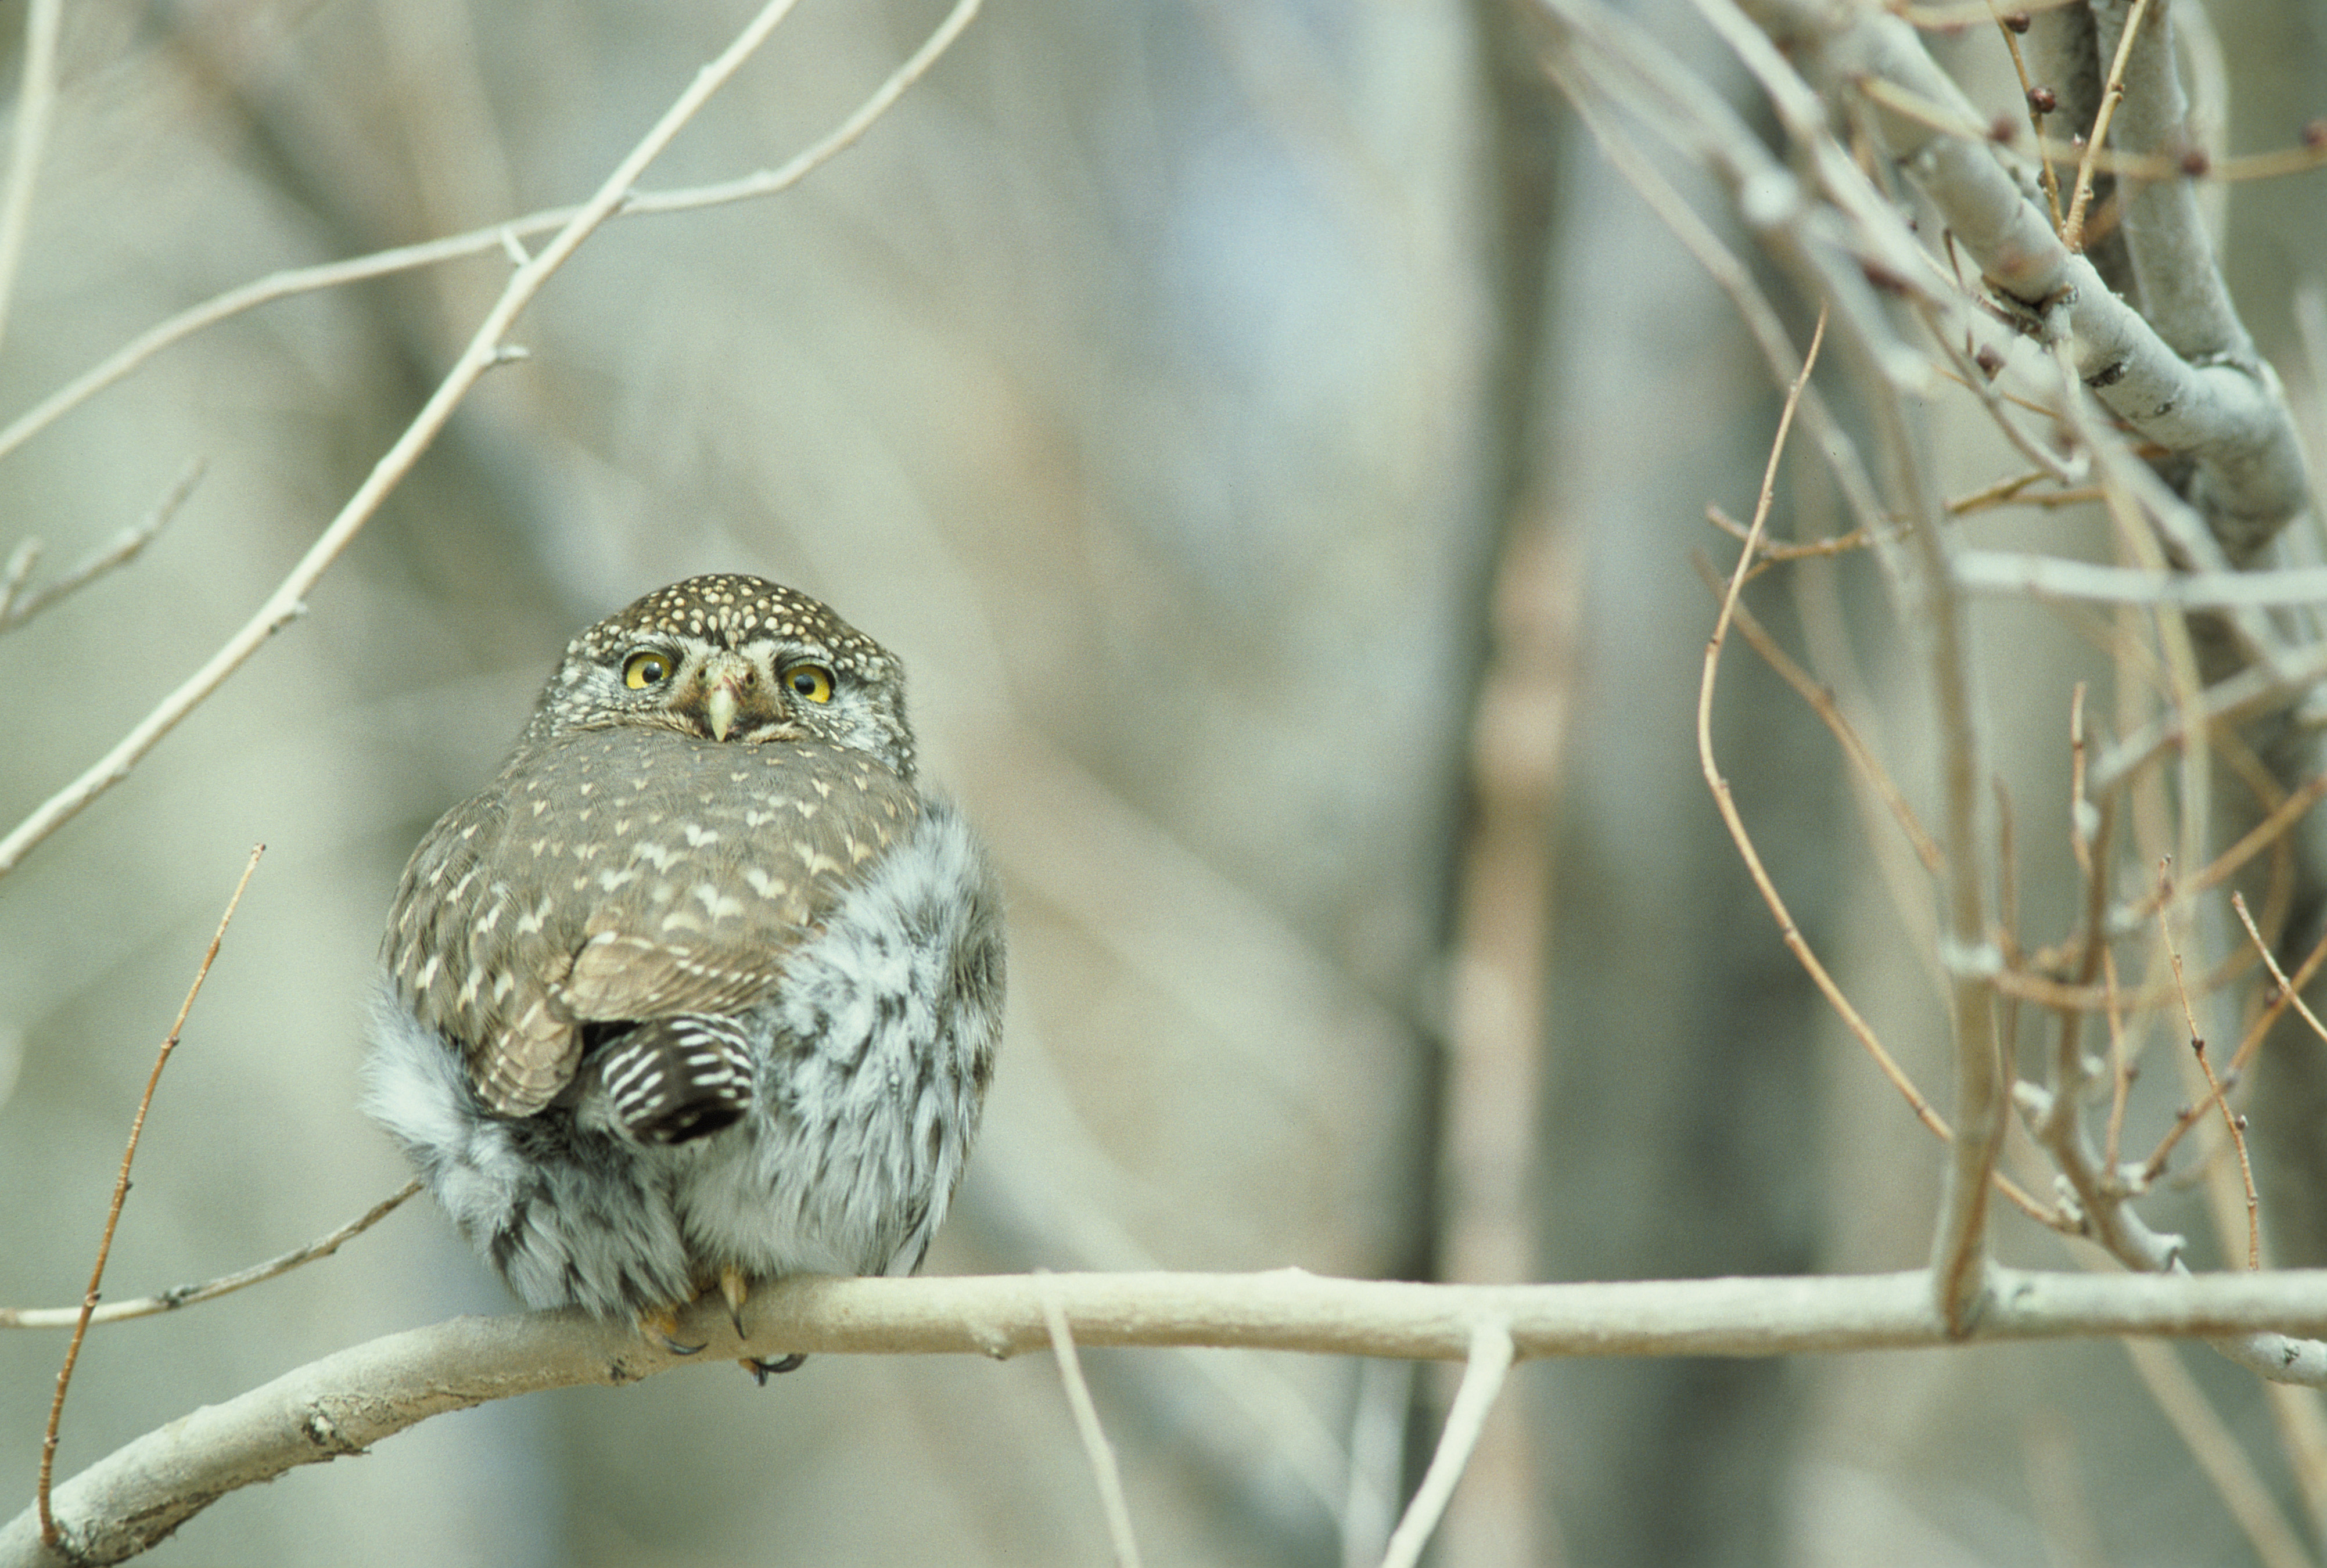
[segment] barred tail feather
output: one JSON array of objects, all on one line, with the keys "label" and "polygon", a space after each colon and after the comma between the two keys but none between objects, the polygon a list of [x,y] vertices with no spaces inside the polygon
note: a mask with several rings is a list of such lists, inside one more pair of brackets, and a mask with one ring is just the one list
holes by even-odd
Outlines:
[{"label": "barred tail feather", "polygon": [[629,1134],[642,1143],[672,1144],[706,1136],[742,1120],[752,1104],[752,1078],[748,1037],[734,1021],[716,1017],[692,1015],[643,1022],[602,1047],[591,1060],[616,1115]]}]

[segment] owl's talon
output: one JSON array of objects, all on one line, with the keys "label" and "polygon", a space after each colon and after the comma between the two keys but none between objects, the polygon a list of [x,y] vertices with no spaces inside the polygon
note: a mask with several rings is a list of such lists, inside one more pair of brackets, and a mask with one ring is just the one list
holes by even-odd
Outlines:
[{"label": "owl's talon", "polygon": [[687,1344],[677,1339],[678,1317],[677,1309],[665,1309],[656,1311],[640,1313],[637,1321],[640,1335],[670,1354],[684,1357],[696,1355],[706,1347],[702,1343]]},{"label": "owl's talon", "polygon": [[806,1353],[794,1353],[771,1360],[765,1360],[755,1358],[743,1358],[739,1364],[752,1373],[760,1386],[764,1386],[771,1376],[786,1374],[798,1369],[807,1359]]},{"label": "owl's talon", "polygon": [[719,1289],[726,1306],[729,1318],[739,1338],[746,1337],[742,1309],[748,1297],[749,1286],[746,1278],[739,1269],[731,1265],[722,1269],[719,1279]]}]

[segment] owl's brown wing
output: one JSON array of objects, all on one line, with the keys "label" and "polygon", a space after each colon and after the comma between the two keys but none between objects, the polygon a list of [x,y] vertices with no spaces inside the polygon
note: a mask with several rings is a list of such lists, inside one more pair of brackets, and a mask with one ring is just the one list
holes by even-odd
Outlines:
[{"label": "owl's brown wing", "polygon": [[918,818],[919,798],[899,776],[863,753],[813,744],[724,747],[704,783],[659,830],[674,852],[667,860],[644,848],[634,853],[625,877],[592,912],[584,941],[556,993],[576,1021],[600,1022],[735,1012],[766,998],[780,980],[785,956]]},{"label": "owl's brown wing", "polygon": [[[417,1016],[463,1043],[479,1095],[500,1115],[528,1115],[547,1105],[573,1078],[584,1023],[739,1011],[767,996],[780,981],[784,956],[918,817],[919,799],[909,784],[865,753],[809,742],[723,746],[655,729],[628,727],[569,733],[514,759],[494,788],[448,814],[415,853],[391,926],[391,969]],[[429,965],[423,953],[456,954],[460,972]]]},{"label": "owl's brown wing", "polygon": [[[580,1053],[580,1035],[556,1003],[551,988],[562,978],[580,938],[580,919],[560,919],[556,891],[540,872],[556,868],[563,855],[533,852],[534,868],[517,863],[511,853],[510,789],[507,774],[494,787],[447,812],[423,840],[407,868],[390,918],[386,954],[392,981],[416,1019],[460,1046],[479,1094],[494,1111],[511,1115],[528,1115],[546,1106],[569,1082]],[[516,801],[523,808],[528,793],[519,786]],[[526,840],[514,846],[523,857]]]}]

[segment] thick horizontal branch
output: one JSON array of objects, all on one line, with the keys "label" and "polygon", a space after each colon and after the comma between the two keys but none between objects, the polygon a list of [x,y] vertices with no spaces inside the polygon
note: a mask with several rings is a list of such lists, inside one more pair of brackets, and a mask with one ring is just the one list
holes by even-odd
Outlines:
[{"label": "thick horizontal branch", "polygon": [[[572,1312],[457,1320],[373,1340],[311,1364],[233,1399],[201,1408],[124,1447],[56,1489],[51,1501],[67,1551],[43,1549],[31,1510],[0,1529],[0,1566],[120,1562],[151,1546],[219,1497],[296,1467],[351,1454],[435,1414],[550,1387],[621,1383],[745,1353],[978,1353],[1000,1358],[1050,1347],[1045,1298],[1062,1309],[1076,1340],[1090,1346],[1195,1346],[1463,1360],[1480,1323],[1507,1326],[1518,1356],[1753,1356],[1941,1346],[1955,1342],[2133,1334],[2221,1339],[2272,1331],[2306,1337],[2327,1334],[2327,1269],[2170,1277],[1991,1270],[1991,1295],[1967,1337],[1949,1336],[1922,1271],[1882,1275],[1489,1286],[1349,1281],[1288,1270],[1256,1274],[1126,1274],[918,1279],[796,1278],[762,1289],[748,1305],[749,1339],[738,1341],[715,1301],[698,1305],[681,1328],[705,1352],[686,1360]],[[2322,1347],[2287,1339],[2274,1371],[2294,1381],[2327,1383]]]}]

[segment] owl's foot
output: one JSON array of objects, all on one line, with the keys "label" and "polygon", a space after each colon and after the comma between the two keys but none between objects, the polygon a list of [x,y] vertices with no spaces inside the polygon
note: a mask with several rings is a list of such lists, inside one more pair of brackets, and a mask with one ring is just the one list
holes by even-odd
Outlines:
[{"label": "owl's foot", "polygon": [[[739,1338],[745,1335],[742,1309],[749,1295],[749,1282],[741,1270],[731,1265],[722,1270],[719,1279],[719,1289]],[[794,1353],[772,1360],[749,1357],[741,1358],[739,1364],[753,1375],[759,1384],[764,1386],[770,1376],[791,1372],[805,1362],[805,1354]]]},{"label": "owl's foot", "polygon": [[785,1374],[798,1369],[807,1359],[805,1353],[793,1353],[773,1360],[764,1360],[754,1358],[743,1358],[740,1363],[745,1369],[752,1374],[760,1386],[764,1386],[770,1376]]},{"label": "owl's foot", "polygon": [[642,1337],[671,1354],[678,1356],[693,1356],[706,1348],[702,1343],[686,1344],[676,1338],[678,1324],[678,1308],[674,1306],[640,1312],[637,1319],[637,1327]]}]

